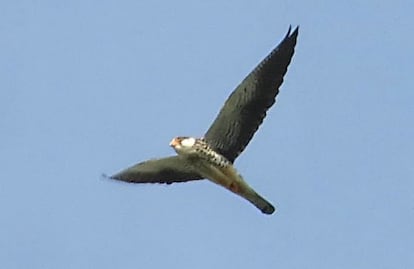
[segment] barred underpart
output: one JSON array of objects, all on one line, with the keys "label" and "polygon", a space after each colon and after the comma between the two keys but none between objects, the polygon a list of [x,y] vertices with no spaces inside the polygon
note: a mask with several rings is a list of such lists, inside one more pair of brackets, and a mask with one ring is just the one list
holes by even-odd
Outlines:
[{"label": "barred underpart", "polygon": [[193,147],[200,157],[206,160],[211,163],[220,167],[226,167],[232,164],[231,163],[227,158],[216,152],[208,145],[204,139],[196,139],[196,141]]}]

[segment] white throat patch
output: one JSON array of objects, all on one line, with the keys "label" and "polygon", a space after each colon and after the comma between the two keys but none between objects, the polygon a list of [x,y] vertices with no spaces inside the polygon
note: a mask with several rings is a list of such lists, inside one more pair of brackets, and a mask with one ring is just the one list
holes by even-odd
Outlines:
[{"label": "white throat patch", "polygon": [[193,147],[193,144],[194,146],[196,140],[194,139],[196,138],[190,137],[185,139],[184,138],[181,142],[181,145],[184,147],[189,148]]}]

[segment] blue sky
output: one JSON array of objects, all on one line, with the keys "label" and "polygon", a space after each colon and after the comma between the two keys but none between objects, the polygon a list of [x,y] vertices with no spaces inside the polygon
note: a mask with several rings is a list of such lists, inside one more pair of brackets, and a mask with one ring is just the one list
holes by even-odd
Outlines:
[{"label": "blue sky", "polygon": [[[414,180],[413,69],[414,25],[412,1],[215,1],[91,1],[1,1],[0,6],[0,159],[1,167],[0,194],[0,268],[328,268],[414,268]],[[246,201],[207,181],[166,186],[124,184],[103,179],[101,173],[111,174],[142,160],[174,154],[168,144],[172,137],[179,135],[202,136],[229,94],[252,69],[284,36],[290,24],[301,25],[296,52],[275,105],[270,111],[264,123],[236,164],[246,180],[260,193],[278,207],[278,212],[270,216],[263,215]]]}]

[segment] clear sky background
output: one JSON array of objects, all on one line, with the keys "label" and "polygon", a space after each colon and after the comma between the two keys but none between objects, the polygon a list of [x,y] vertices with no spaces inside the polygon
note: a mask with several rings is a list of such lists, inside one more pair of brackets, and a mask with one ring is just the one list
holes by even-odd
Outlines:
[{"label": "clear sky background", "polygon": [[[413,63],[414,1],[79,1],[0,1],[0,268],[339,268],[414,268],[414,104]],[[252,141],[236,163],[239,170],[254,188],[278,207],[278,212],[270,216],[264,215],[246,201],[207,181],[170,185],[137,185],[115,182],[102,178],[102,173],[112,174],[135,163],[151,158],[174,154],[168,144],[172,137],[179,135],[202,136],[231,92],[252,69],[284,36],[290,25],[301,25],[296,52],[275,105]]]}]

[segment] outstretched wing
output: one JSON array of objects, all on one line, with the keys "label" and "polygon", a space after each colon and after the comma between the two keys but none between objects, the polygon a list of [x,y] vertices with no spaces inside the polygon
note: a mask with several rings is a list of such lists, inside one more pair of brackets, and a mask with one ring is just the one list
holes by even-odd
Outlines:
[{"label": "outstretched wing", "polygon": [[298,32],[298,27],[291,33],[291,29],[289,26],[289,30],[282,42],[252,71],[232,93],[227,100],[215,120],[206,133],[204,137],[211,147],[233,162],[244,149],[247,145],[262,122],[266,115],[266,111],[274,104],[275,98],[278,93],[288,66],[294,53]]},{"label": "outstretched wing", "polygon": [[165,183],[170,184],[176,182],[183,182],[193,180],[198,180],[203,178],[197,174],[199,173],[193,171],[188,163],[183,159],[178,156],[173,156],[169,157],[150,160],[139,163],[124,170],[110,177],[112,179],[134,183]]}]

